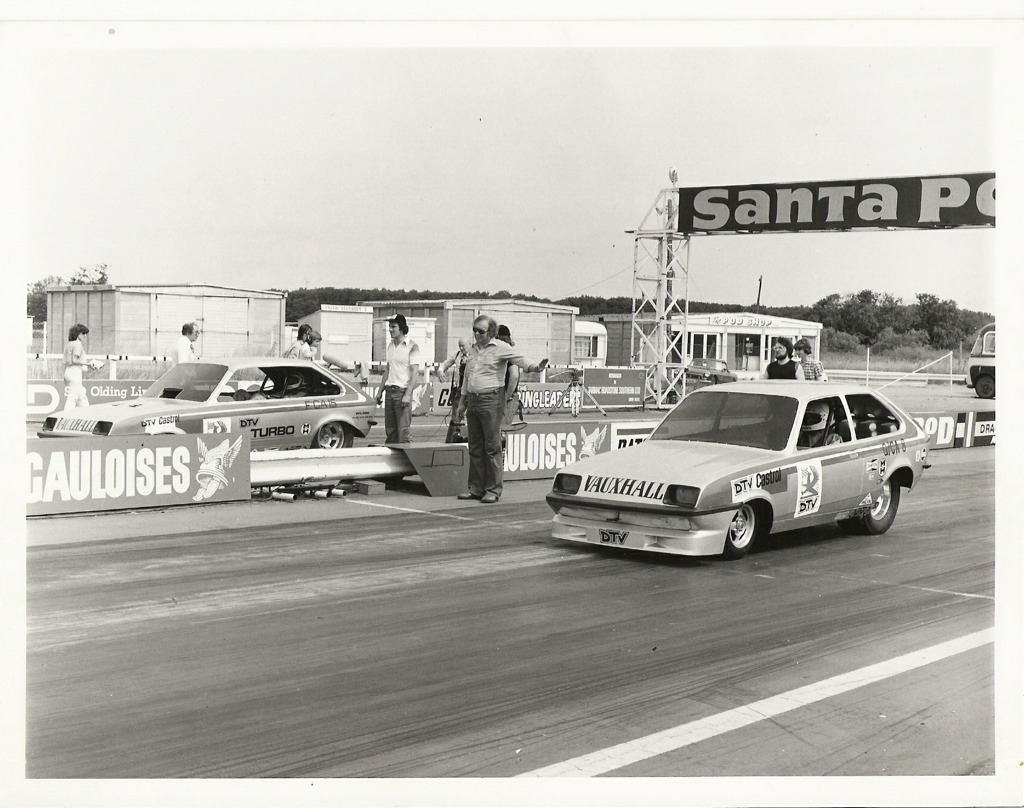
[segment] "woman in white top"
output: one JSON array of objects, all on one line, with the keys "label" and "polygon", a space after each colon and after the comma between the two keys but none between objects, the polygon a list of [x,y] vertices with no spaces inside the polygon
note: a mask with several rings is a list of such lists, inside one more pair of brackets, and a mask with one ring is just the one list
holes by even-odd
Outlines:
[{"label": "woman in white top", "polygon": [[78,323],[71,327],[67,344],[64,351],[64,379],[67,384],[67,399],[64,409],[68,410],[81,406],[88,406],[89,402],[83,382],[83,372],[86,367],[95,367],[97,363],[89,362],[86,356],[84,345],[81,338],[89,333],[89,329],[86,325]]}]

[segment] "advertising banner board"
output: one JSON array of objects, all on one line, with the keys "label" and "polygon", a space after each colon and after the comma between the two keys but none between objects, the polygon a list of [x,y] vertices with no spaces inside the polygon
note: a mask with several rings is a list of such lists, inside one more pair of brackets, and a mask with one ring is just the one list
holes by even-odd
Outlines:
[{"label": "advertising banner board", "polygon": [[995,173],[989,173],[774,184],[760,184],[680,188],[677,230],[686,234],[785,232],[871,229],[938,229],[960,227],[995,227]]},{"label": "advertising banner board", "polygon": [[26,465],[27,479],[27,515],[31,516],[188,505],[250,499],[250,444],[248,435],[227,436],[205,435],[128,436],[120,438],[31,439],[27,441]]},{"label": "advertising banner board", "polygon": [[995,444],[995,411],[970,411],[955,413],[922,413],[913,415],[914,420],[930,435],[935,435],[934,449],[941,449],[988,446]]},{"label": "advertising banner board", "polygon": [[[587,390],[603,408],[642,408],[645,385],[645,370],[641,368],[585,368],[583,375],[583,383]],[[568,397],[569,383],[550,383],[524,382],[519,385],[518,394],[526,413],[568,413],[570,408]],[[440,414],[448,412],[451,406],[450,382],[433,379],[430,385],[418,386],[414,392],[413,415]],[[582,409],[597,409],[585,395],[582,402]]]},{"label": "advertising banner board", "polygon": [[[29,420],[41,420],[50,415],[63,409],[67,400],[67,384],[62,380],[32,380],[27,382],[27,416]],[[152,385],[153,380],[133,380],[86,380],[85,385],[90,404],[106,403],[139,397]]]},{"label": "advertising banner board", "polygon": [[658,422],[594,420],[577,420],[539,421],[527,424],[523,429],[507,433],[504,460],[505,480],[516,480],[552,478],[563,467],[579,460],[623,446],[641,442],[651,433]]}]

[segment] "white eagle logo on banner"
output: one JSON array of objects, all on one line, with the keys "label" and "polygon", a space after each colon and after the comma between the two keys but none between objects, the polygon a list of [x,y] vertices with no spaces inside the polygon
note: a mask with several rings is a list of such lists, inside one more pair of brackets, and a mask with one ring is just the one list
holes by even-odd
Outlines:
[{"label": "white eagle logo on banner", "polygon": [[582,444],[579,456],[580,460],[596,455],[600,450],[607,435],[608,428],[606,424],[604,427],[599,427],[589,434],[581,426],[580,431],[582,439]]},{"label": "white eagle logo on banner", "polygon": [[196,473],[196,478],[199,488],[192,501],[197,502],[208,499],[228,485],[227,473],[240,451],[243,437],[239,436],[232,444],[226,439],[218,445],[212,448],[208,448],[202,439],[198,438],[200,466]]}]

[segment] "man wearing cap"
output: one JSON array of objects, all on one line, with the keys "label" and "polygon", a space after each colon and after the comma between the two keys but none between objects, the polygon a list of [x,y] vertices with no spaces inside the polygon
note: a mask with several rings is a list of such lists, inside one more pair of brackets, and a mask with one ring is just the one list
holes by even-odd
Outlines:
[{"label": "man wearing cap", "polygon": [[486,504],[498,502],[503,489],[503,455],[501,445],[501,427],[505,409],[505,372],[509,363],[529,372],[541,371],[549,364],[546,358],[536,365],[530,363],[518,349],[497,339],[498,325],[492,316],[480,315],[473,323],[474,345],[469,349],[463,386],[463,396],[466,406],[466,421],[468,437],[469,465],[468,491],[458,495],[461,500],[477,499]]},{"label": "man wearing cap", "polygon": [[415,342],[408,338],[408,325],[404,315],[398,314],[387,321],[391,340],[387,346],[387,362],[376,398],[378,405],[385,397],[385,427],[387,443],[410,443],[410,432],[413,392],[418,379],[420,363],[420,351]]}]

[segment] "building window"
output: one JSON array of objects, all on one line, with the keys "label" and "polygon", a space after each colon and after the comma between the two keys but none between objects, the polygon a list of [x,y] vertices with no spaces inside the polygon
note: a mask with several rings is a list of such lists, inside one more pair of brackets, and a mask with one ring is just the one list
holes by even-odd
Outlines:
[{"label": "building window", "polygon": [[574,337],[574,354],[575,358],[596,358],[598,355],[598,336],[577,336]]},{"label": "building window", "polygon": [[717,358],[718,334],[712,334],[694,333],[692,339],[693,341],[691,355],[692,358]]}]

